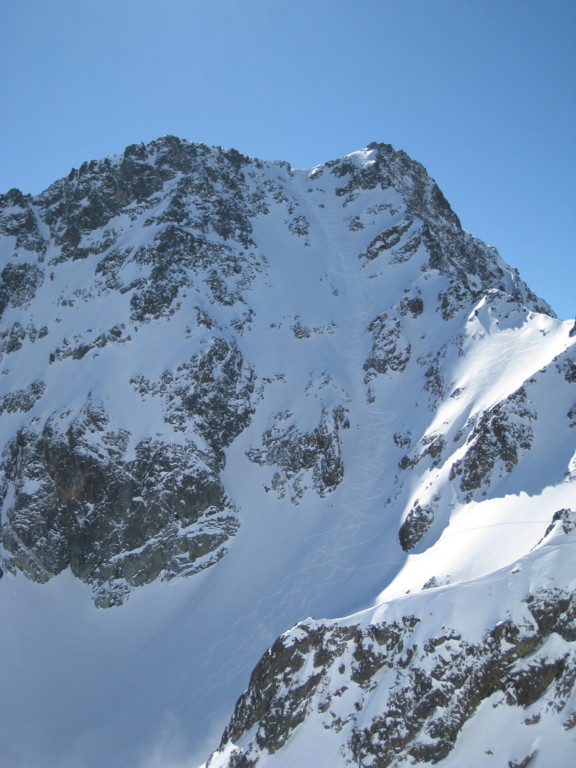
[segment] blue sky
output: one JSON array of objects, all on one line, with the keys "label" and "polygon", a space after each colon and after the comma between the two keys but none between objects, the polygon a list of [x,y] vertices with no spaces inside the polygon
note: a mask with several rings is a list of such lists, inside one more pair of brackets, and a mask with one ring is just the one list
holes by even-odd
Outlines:
[{"label": "blue sky", "polygon": [[0,7],[0,192],[15,187],[35,194],[86,160],[121,152],[126,145],[168,134],[227,147],[267,159],[284,159],[301,169],[337,157],[376,141],[388,142],[422,162],[437,181],[467,230],[497,247],[505,260],[519,269],[526,282],[564,318],[575,316],[576,214],[576,2],[568,0],[175,0],[5,0]]}]

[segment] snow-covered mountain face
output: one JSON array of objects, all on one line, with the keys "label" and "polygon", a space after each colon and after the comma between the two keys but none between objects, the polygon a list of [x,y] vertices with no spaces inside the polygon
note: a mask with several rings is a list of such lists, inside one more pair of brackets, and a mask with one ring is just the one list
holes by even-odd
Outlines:
[{"label": "snow-covered mountain face", "polygon": [[576,495],[576,326],[558,320],[493,249],[467,233],[422,165],[380,143],[308,171],[169,137],[81,167],[35,198],[13,190],[0,198],[0,283],[1,559],[0,601],[7,629],[0,644],[4,661],[0,745],[12,767],[199,765],[215,749],[240,693],[236,710],[207,766],[233,767],[437,764],[470,766],[571,764],[576,748],[574,554]]}]

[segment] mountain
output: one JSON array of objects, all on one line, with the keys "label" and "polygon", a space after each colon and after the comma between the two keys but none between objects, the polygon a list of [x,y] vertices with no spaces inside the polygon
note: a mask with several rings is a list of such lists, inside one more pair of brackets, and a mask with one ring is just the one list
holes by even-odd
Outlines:
[{"label": "mountain", "polygon": [[306,171],[166,136],[104,160],[88,162],[35,197],[13,190],[0,197],[1,332],[0,433],[2,672],[0,751],[12,768],[160,767],[250,768],[432,765],[477,767],[571,765],[576,749],[574,558],[576,514],[576,324],[559,320],[492,248],[466,232],[434,181],[407,154],[380,143]]}]

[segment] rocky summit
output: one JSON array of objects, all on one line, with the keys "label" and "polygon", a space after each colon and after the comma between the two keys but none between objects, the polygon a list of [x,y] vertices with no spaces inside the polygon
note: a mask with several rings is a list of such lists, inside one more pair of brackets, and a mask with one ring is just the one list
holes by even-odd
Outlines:
[{"label": "rocky summit", "polygon": [[182,768],[466,766],[470,768],[572,766],[576,752],[576,608],[574,604],[576,528],[576,338],[573,321],[560,321],[493,249],[465,231],[434,180],[407,154],[380,143],[306,170],[168,136],[102,160],[87,162],[36,197],[13,189],[0,196],[0,563],[1,657],[0,752],[13,768]]}]

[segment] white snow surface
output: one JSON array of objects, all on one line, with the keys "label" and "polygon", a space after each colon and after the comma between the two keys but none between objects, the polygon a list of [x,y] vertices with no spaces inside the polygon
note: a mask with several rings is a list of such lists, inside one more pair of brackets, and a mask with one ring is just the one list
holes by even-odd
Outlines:
[{"label": "white snow surface", "polygon": [[[322,166],[309,172],[269,163],[253,170],[253,189],[266,177],[283,190],[289,201],[269,199],[270,210],[252,220],[252,239],[264,264],[245,294],[255,316],[236,339],[245,361],[265,384],[250,424],[227,449],[222,483],[239,510],[240,527],[223,559],[200,574],[135,588],[121,607],[98,610],[91,601],[91,588],[65,571],[41,585],[10,571],[0,579],[0,766],[12,768],[198,768],[213,751],[256,662],[277,636],[308,616],[360,624],[418,613],[422,637],[444,624],[463,625],[472,636],[500,621],[503,608],[535,587],[553,584],[573,591],[575,552],[559,537],[540,543],[556,510],[576,507],[576,432],[566,415],[576,399],[575,388],[555,369],[553,359],[575,346],[570,324],[530,309],[511,308],[508,316],[489,295],[446,320],[435,307],[448,278],[423,266],[427,257],[423,245],[406,261],[389,262],[387,252],[373,260],[359,259],[377,234],[404,221],[406,201],[397,189],[368,189],[349,201],[334,192],[345,183]],[[128,429],[132,448],[144,437],[156,434],[176,442],[185,438],[165,422],[160,400],[140,398],[128,381],[142,372],[152,381],[201,349],[210,333],[195,323],[194,306],[202,303],[225,331],[248,307],[218,305],[189,289],[174,314],[134,326],[124,293],[96,291],[93,272],[103,253],[55,264],[31,304],[7,309],[1,323],[49,328],[48,334],[1,361],[2,392],[14,392],[42,379],[47,390],[29,412],[2,413],[1,430],[8,438],[24,425],[66,408],[72,421],[88,398],[103,403],[114,427]],[[283,412],[303,431],[315,429],[325,408],[344,406],[351,427],[340,431],[344,477],[338,487],[321,497],[303,473],[303,492],[296,502],[269,489],[277,467],[256,464],[247,454]],[[519,759],[532,731],[537,754],[531,766],[569,768],[576,758],[575,730],[565,730],[550,711],[537,727],[523,725],[528,713],[486,700],[464,729],[442,768],[487,768]],[[480,416],[524,386],[530,386],[533,444],[510,473],[495,465],[487,483],[467,498],[449,472],[468,444],[455,438],[459,429],[469,433]],[[395,306],[408,290],[423,299],[425,318],[403,317],[403,331],[411,345],[410,362],[402,373],[391,369],[368,380],[363,366],[371,351],[370,322]],[[312,717],[306,720],[280,752],[262,759],[257,768],[334,767],[342,764],[341,744]],[[397,531],[416,501],[429,502],[440,496],[431,528],[409,554],[401,548]],[[49,353],[68,342],[92,339],[116,325],[125,325],[128,341],[92,349],[80,361],[70,357],[48,366]],[[155,234],[142,220],[153,215],[148,209],[140,217],[121,214],[110,225],[122,235],[115,248],[136,248]],[[397,466],[403,455],[422,450],[422,438],[444,435],[447,447],[437,466],[424,457],[404,473]],[[446,391],[433,403],[418,359],[443,348],[440,363]],[[289,209],[307,218],[307,235],[294,234],[286,224],[294,218]],[[367,149],[348,156],[356,167],[368,167],[374,152]],[[128,284],[139,275],[140,267],[128,262],[121,280]],[[15,259],[9,237],[1,250],[1,266]],[[292,329],[299,322],[310,333],[299,338]],[[20,249],[19,260],[33,263],[36,257]],[[406,446],[398,447],[393,435],[408,435]],[[227,764],[224,752],[209,767]],[[422,590],[433,576],[438,587]],[[61,299],[76,295],[73,306]]]}]

